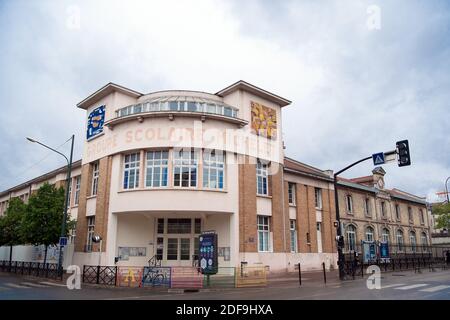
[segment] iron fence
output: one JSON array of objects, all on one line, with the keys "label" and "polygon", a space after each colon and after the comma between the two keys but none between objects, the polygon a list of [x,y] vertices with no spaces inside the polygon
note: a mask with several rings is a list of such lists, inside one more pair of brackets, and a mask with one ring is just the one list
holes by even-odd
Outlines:
[{"label": "iron fence", "polygon": [[344,272],[347,277],[364,276],[365,267],[369,265],[375,265],[379,266],[382,272],[410,270],[420,271],[424,268],[434,272],[437,268],[446,269],[450,264],[450,247],[442,247],[394,244],[386,244],[382,250],[380,242],[374,242],[370,248],[367,244],[354,244],[350,246],[346,243],[344,254]]},{"label": "iron fence", "polygon": [[22,275],[26,275],[38,277],[42,277],[54,279],[62,279],[62,275],[58,275],[58,264],[54,263],[26,262],[28,261],[0,261],[0,271],[5,272],[13,273]]},{"label": "iron fence", "polygon": [[91,266],[83,265],[83,283],[97,284],[110,285],[117,286],[117,266]]}]

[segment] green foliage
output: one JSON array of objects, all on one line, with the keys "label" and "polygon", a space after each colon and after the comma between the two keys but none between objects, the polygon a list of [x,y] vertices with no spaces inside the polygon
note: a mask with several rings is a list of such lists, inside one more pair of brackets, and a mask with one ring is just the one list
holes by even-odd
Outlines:
[{"label": "green foliage", "polygon": [[22,222],[26,214],[27,207],[20,198],[13,198],[9,201],[9,205],[5,213],[5,215],[0,218],[0,246],[6,245],[11,246],[18,245],[23,243],[22,233],[21,230],[22,226]]},{"label": "green foliage", "polygon": [[[30,196],[25,217],[23,221],[21,230],[22,236],[26,243],[37,245],[55,245],[59,242],[59,238],[61,235],[61,224],[63,219],[64,199],[65,193],[63,188],[56,189],[53,185],[46,183],[40,187],[36,194]],[[66,226],[66,236],[68,233],[68,219],[67,217]]]},{"label": "green foliage", "polygon": [[445,228],[449,229],[450,225],[450,203],[441,203],[443,204],[433,205],[432,210],[433,215],[436,215],[436,228]]}]

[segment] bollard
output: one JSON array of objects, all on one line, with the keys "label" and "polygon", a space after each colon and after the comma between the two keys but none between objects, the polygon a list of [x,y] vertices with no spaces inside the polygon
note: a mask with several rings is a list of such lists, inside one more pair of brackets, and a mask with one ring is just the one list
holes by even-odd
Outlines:
[{"label": "bollard", "polygon": [[301,272],[301,265],[299,261],[298,265],[299,273],[299,285],[301,286],[302,285]]},{"label": "bollard", "polygon": [[323,269],[324,282],[326,285],[326,273],[325,264],[323,261],[322,265]]}]

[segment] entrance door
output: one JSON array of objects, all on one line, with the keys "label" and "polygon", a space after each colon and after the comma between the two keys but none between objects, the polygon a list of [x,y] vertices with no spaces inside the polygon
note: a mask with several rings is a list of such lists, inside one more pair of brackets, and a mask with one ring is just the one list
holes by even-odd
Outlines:
[{"label": "entrance door", "polygon": [[157,249],[156,253],[158,258],[162,260],[163,265],[168,266],[191,266],[197,261],[198,247],[198,238],[201,231],[201,219],[197,218],[157,218],[157,233],[156,237],[157,245]]},{"label": "entrance door", "polygon": [[318,253],[322,253],[323,250],[322,245],[322,239],[321,226],[321,222],[317,222],[317,243]]}]

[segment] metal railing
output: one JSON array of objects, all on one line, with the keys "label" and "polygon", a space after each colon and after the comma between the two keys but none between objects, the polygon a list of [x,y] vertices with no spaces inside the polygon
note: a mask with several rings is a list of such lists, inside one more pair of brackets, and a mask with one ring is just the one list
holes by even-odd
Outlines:
[{"label": "metal railing", "polygon": [[378,242],[375,246],[375,251],[366,256],[364,250],[364,245],[360,244],[351,246],[353,250],[348,250],[348,244],[345,245],[347,249],[344,253],[344,271],[346,278],[360,276],[364,276],[364,271],[367,266],[372,265],[377,265],[382,272],[386,272],[412,270],[419,272],[423,269],[434,271],[439,268],[443,270],[450,266],[450,247],[443,247],[425,246],[397,244],[387,244],[387,255],[382,255]]},{"label": "metal railing", "polygon": [[42,263],[38,262],[16,261],[8,261],[2,260],[0,263],[0,272],[8,272],[23,275],[27,275],[32,276],[49,278],[54,279],[62,279],[62,275],[58,275],[58,263]]},{"label": "metal railing", "polygon": [[116,286],[117,282],[117,266],[88,266],[84,265],[83,268],[83,278],[82,276],[83,283],[98,284],[108,285],[112,285]]}]

